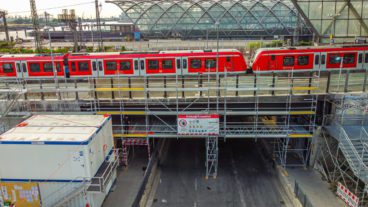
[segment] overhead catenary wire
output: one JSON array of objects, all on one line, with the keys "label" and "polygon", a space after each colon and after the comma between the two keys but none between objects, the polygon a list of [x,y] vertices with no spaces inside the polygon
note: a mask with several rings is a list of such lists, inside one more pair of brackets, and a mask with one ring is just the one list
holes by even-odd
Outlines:
[{"label": "overhead catenary wire", "polygon": [[[40,9],[37,10],[39,11],[47,11],[57,9],[68,8],[66,7],[80,6],[90,4],[94,4],[94,1],[88,1],[90,2],[86,2],[74,4],[65,5],[53,7],[46,8]],[[18,14],[27,13],[31,13],[31,10],[25,10],[25,11],[9,12],[7,13],[11,15],[12,14]]]}]

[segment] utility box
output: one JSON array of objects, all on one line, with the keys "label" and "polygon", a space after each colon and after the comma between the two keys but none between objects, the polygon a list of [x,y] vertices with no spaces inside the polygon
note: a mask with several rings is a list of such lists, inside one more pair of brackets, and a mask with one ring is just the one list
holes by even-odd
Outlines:
[{"label": "utility box", "polygon": [[0,169],[1,181],[15,182],[20,181],[55,182],[72,182],[89,180],[93,178],[103,163],[111,157],[111,155],[116,156],[113,152],[113,141],[111,117],[100,115],[36,115],[26,120],[12,129],[0,135]]}]

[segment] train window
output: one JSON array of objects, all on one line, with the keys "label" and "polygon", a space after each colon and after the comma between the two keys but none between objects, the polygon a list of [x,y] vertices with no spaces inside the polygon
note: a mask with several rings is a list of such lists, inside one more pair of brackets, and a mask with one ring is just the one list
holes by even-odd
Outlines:
[{"label": "train window", "polygon": [[[130,61],[121,61],[120,64],[120,70],[130,70],[131,69],[131,65]],[[136,68],[139,68],[137,67],[138,65],[138,60],[136,64]]]},{"label": "train window", "polygon": [[74,71],[75,73],[76,69],[76,62],[71,62],[71,67],[72,71]]},{"label": "train window", "polygon": [[273,60],[275,60],[275,55],[271,55],[271,60],[275,61]]},{"label": "train window", "polygon": [[177,68],[180,69],[181,69],[181,61],[182,60],[178,59],[176,61]]},{"label": "train window", "polygon": [[283,59],[283,65],[286,66],[294,66],[294,57],[292,56],[285,56]]},{"label": "train window", "polygon": [[56,68],[57,72],[61,72],[61,63],[56,63]]},{"label": "train window", "polygon": [[183,59],[183,69],[187,69],[187,59]]},{"label": "train window", "polygon": [[162,68],[165,69],[172,69],[173,67],[173,61],[171,60],[162,60]]},{"label": "train window", "polygon": [[359,54],[358,61],[360,63],[364,62],[363,61],[363,54]]},{"label": "train window", "polygon": [[315,58],[315,63],[313,64],[318,65],[319,65],[320,60],[318,59],[320,59],[320,55],[316,55]]},{"label": "train window", "polygon": [[117,64],[114,60],[113,62],[111,61],[107,62],[106,63],[106,70],[112,71],[117,70]]},{"label": "train window", "polygon": [[4,63],[3,65],[3,69],[4,73],[9,73],[13,72],[14,68],[13,69],[13,64],[9,63]]},{"label": "train window", "polygon": [[81,71],[88,71],[89,70],[89,66],[88,62],[78,62],[78,70]]},{"label": "train window", "polygon": [[321,64],[324,65],[325,65],[326,61],[326,55],[322,55],[321,58]]},{"label": "train window", "polygon": [[53,72],[53,68],[52,63],[48,62],[43,64],[44,70],[44,72]]},{"label": "train window", "polygon": [[298,56],[297,62],[298,60],[298,65],[301,66],[308,65],[309,63],[309,56],[307,55],[303,55],[305,56]]},{"label": "train window", "polygon": [[158,69],[159,66],[158,61],[159,60],[148,60],[148,69],[153,70]]},{"label": "train window", "polygon": [[142,70],[146,69],[145,68],[144,60],[141,60],[140,63],[140,69]]},{"label": "train window", "polygon": [[139,64],[138,66],[138,60],[135,60],[134,63],[134,69],[136,70],[140,69],[138,68]]},{"label": "train window", "polygon": [[227,56],[226,59],[227,62],[230,62],[231,61],[231,57]]},{"label": "train window", "polygon": [[216,68],[216,59],[206,59],[205,62],[205,67],[208,68]]},{"label": "train window", "polygon": [[355,54],[344,54],[343,63],[346,64],[353,64],[355,61]]},{"label": "train window", "polygon": [[329,57],[329,63],[332,64],[340,64],[341,62],[341,58],[339,54],[330,54]]},{"label": "train window", "polygon": [[30,71],[33,72],[40,72],[41,71],[40,66],[40,64],[38,63],[30,63]]},{"label": "train window", "polygon": [[97,65],[95,61],[92,62],[93,71],[97,71]]},{"label": "train window", "polygon": [[191,61],[190,59],[190,64],[191,68],[196,69],[198,69],[202,67],[201,64],[201,59],[192,59]]},{"label": "train window", "polygon": [[365,56],[365,63],[368,63],[368,53],[366,53]]}]

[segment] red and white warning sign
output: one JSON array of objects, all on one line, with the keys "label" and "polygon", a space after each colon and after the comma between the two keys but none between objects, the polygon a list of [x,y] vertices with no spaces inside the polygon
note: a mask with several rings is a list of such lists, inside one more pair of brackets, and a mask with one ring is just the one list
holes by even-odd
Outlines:
[{"label": "red and white warning sign", "polygon": [[338,183],[337,192],[336,192],[339,197],[350,207],[358,207],[359,205],[359,198],[348,190],[346,187],[339,182]]},{"label": "red and white warning sign", "polygon": [[219,135],[219,115],[217,114],[196,114],[194,115],[178,115],[177,123],[178,129],[178,134],[181,135],[211,135],[215,136]]}]

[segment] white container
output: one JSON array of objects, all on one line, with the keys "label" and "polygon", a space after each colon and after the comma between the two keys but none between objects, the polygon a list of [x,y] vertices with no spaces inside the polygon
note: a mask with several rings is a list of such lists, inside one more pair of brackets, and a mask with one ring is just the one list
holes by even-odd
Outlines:
[{"label": "white container", "polygon": [[37,115],[31,117],[14,128],[0,135],[0,176],[2,182],[6,181],[13,182],[21,181],[26,182],[72,182],[92,179],[106,158],[107,160],[113,151],[113,141],[111,117],[100,115]]}]

